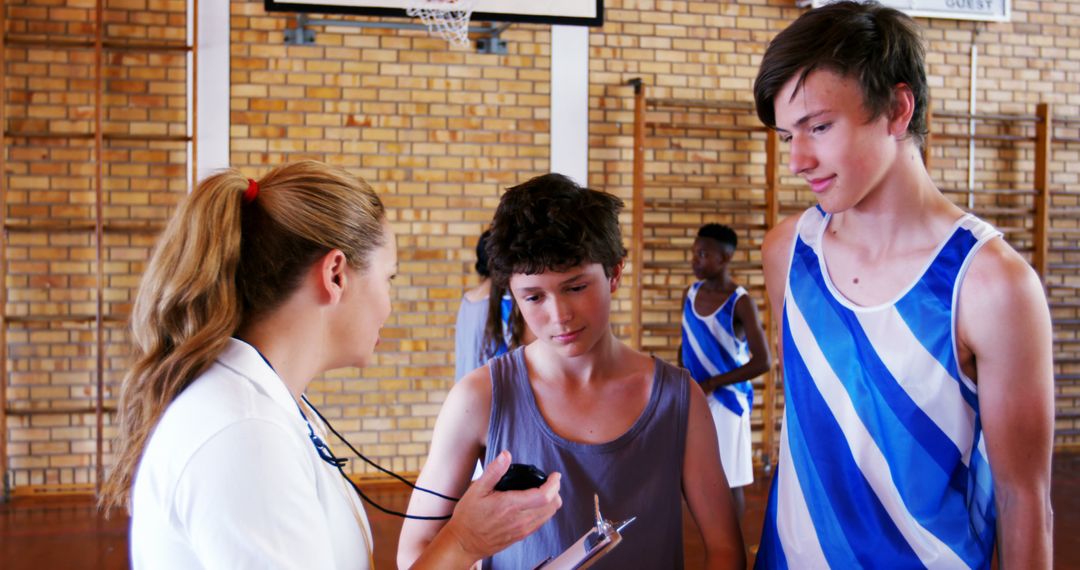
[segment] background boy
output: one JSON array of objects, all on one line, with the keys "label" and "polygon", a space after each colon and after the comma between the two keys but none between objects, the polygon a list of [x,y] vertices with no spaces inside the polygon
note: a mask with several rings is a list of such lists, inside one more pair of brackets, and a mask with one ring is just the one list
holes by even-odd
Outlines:
[{"label": "background boy", "polygon": [[[613,520],[637,516],[618,547],[598,562],[594,568],[681,568],[683,564],[682,505],[684,499],[704,537],[708,568],[743,568],[746,562],[732,498],[722,470],[705,397],[684,371],[632,349],[616,338],[610,328],[610,303],[621,278],[625,253],[617,220],[622,201],[608,194],[580,187],[564,176],[549,173],[510,189],[502,197],[492,224],[489,261],[494,281],[507,284],[537,341],[493,360],[467,376],[451,390],[438,417],[428,457],[417,484],[452,494],[463,492],[477,457],[491,462],[503,448],[517,460],[563,476],[561,510],[535,533],[485,562],[484,568],[529,568],[566,549],[594,524],[592,494],[597,493],[605,515]],[[405,568],[440,529],[442,523],[410,520],[403,525],[398,563]],[[408,510],[429,513],[446,508],[444,503],[414,493]]]},{"label": "background boy", "polygon": [[1053,420],[1051,333],[1048,307],[1037,274],[990,226],[961,210],[938,191],[921,161],[920,144],[925,131],[927,90],[923,50],[915,24],[902,13],[871,3],[840,2],[807,12],[772,41],[764,56],[754,88],[758,116],[789,145],[791,173],[806,179],[819,205],[770,231],[763,246],[767,288],[776,315],[783,315],[781,348],[785,380],[785,414],[780,453],[757,562],[758,567],[989,567],[996,537],[1003,568],[1050,568],[1052,526],[1049,486]]},{"label": "background boy", "polygon": [[768,371],[771,361],[766,339],[758,317],[756,305],[745,289],[730,278],[729,265],[737,246],[737,234],[728,226],[712,223],[700,227],[693,245],[691,263],[695,277],[699,280],[686,291],[682,305],[682,340],[679,364],[687,368],[706,394],[717,436],[723,468],[735,501],[737,512],[741,519],[745,506],[742,487],[753,483],[753,465],[750,418],[753,400],[752,379]]}]

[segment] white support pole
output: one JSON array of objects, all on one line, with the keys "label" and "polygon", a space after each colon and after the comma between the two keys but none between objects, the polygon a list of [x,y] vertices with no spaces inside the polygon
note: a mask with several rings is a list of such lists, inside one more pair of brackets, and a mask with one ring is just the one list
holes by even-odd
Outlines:
[{"label": "white support pole", "polygon": [[[201,180],[214,173],[229,166],[230,103],[229,99],[230,85],[229,69],[230,63],[230,23],[229,2],[200,1],[198,13],[198,75],[195,117],[197,122],[196,135],[197,139],[196,152],[197,179]],[[189,185],[189,189],[193,188],[196,181]]]},{"label": "white support pole", "polygon": [[970,65],[969,110],[969,125],[967,189],[967,209],[970,211],[974,210],[975,204],[975,157],[976,153],[975,136],[977,131],[975,115],[977,114],[977,86],[978,64],[978,49],[975,37],[973,37],[971,48]]},{"label": "white support pole", "polygon": [[584,26],[552,25],[551,68],[551,128],[550,143],[551,171],[566,175],[581,185],[588,185],[588,150],[589,28]]}]

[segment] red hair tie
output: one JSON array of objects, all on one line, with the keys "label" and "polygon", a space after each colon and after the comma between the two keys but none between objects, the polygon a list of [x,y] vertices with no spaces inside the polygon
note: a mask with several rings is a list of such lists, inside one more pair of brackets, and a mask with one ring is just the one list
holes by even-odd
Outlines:
[{"label": "red hair tie", "polygon": [[244,194],[243,198],[246,203],[250,203],[254,201],[258,194],[259,190],[258,183],[253,179],[248,179],[249,184]]}]

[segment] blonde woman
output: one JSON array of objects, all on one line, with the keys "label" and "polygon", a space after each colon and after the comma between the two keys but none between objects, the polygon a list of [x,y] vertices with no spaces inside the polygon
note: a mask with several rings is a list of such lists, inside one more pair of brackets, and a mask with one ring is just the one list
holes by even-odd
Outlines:
[{"label": "blonde woman", "polygon": [[[301,397],[311,379],[330,369],[367,364],[390,312],[390,284],[397,267],[395,238],[378,197],[365,182],[339,169],[308,160],[279,167],[256,182],[230,170],[208,178],[187,199],[162,235],[142,282],[132,314],[135,363],[122,384],[117,462],[101,497],[104,508],[131,506],[131,555],[134,568],[373,568],[371,531],[361,502],[320,444],[321,427]],[[455,505],[449,503],[438,515],[454,511],[451,520],[414,567],[465,568],[533,532],[560,507],[558,476],[538,490],[500,493],[491,490],[510,463],[509,454],[503,454]]]}]

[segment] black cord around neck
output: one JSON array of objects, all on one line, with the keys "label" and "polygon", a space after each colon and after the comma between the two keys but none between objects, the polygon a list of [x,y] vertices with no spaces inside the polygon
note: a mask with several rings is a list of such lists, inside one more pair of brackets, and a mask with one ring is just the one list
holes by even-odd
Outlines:
[{"label": "black cord around neck", "polygon": [[[362,454],[347,441],[330,423],[312,403],[307,399],[305,394],[300,397],[327,428],[358,457],[370,465],[414,489],[453,502],[458,502],[459,498],[452,497],[418,486],[399,475],[379,465]],[[422,520],[449,520],[452,515],[430,516],[412,515],[391,510],[381,506],[368,497],[350,477],[344,471],[344,460],[334,457],[327,447],[327,452],[331,457],[325,457],[321,451],[319,456],[329,464],[337,468],[341,474],[351,485],[359,497],[376,509],[387,514],[409,519]],[[319,448],[318,442],[315,442],[317,450]],[[300,413],[303,417],[303,409]]]},{"label": "black cord around neck", "polygon": [[[346,479],[361,499],[378,510],[384,513],[408,519],[423,520],[449,520],[452,515],[432,516],[411,515],[391,510],[381,506],[368,497],[350,477],[345,473],[344,469],[347,459],[337,458],[329,447],[315,433],[302,408],[298,404],[298,409],[301,415],[308,424],[310,432],[310,438],[320,458],[338,470],[342,477]],[[437,492],[420,487],[389,470],[384,468],[363,455],[350,444],[306,397],[301,393],[301,399],[317,416],[328,429],[358,457],[382,472],[390,475],[401,482],[412,488],[452,502],[458,502],[459,498],[450,497]],[[261,358],[272,371],[277,374],[272,364],[255,346],[237,337],[233,337],[254,349]]]}]

